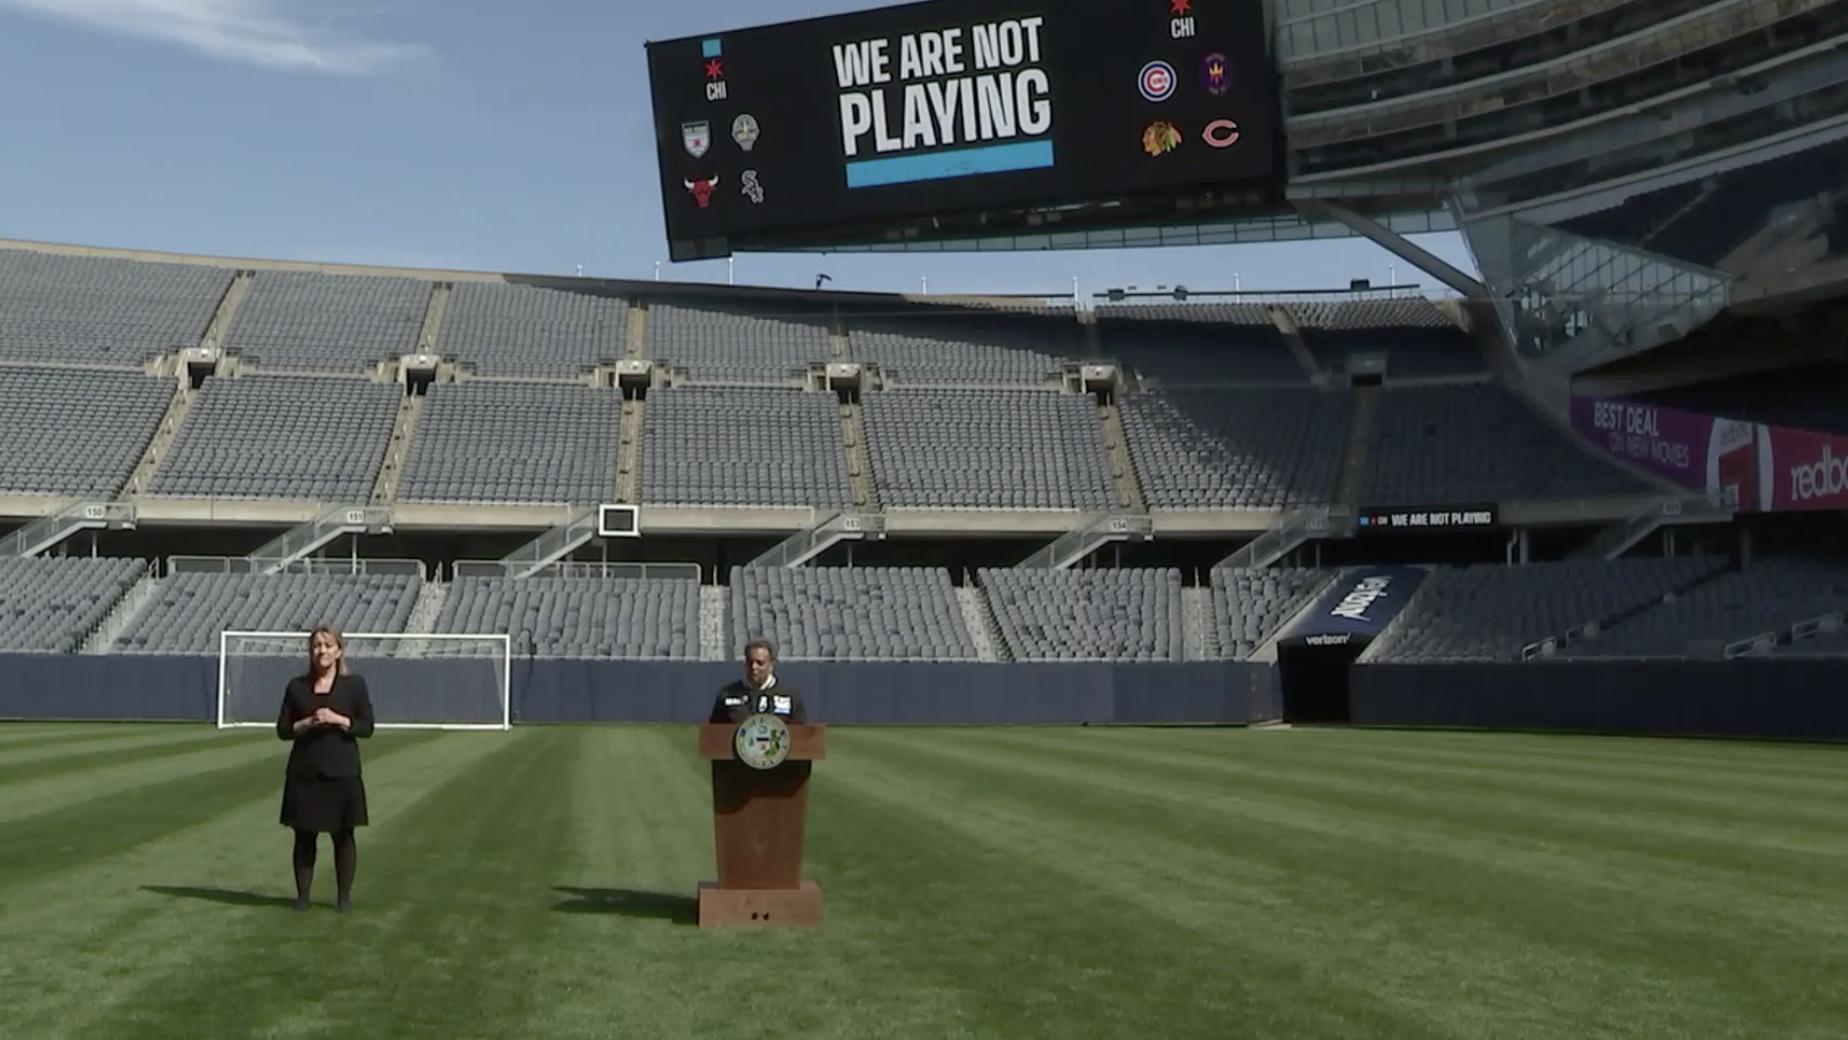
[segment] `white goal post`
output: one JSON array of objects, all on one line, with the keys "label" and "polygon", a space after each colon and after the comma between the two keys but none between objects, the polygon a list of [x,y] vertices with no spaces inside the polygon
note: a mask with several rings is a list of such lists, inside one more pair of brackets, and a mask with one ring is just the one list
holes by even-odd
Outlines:
[{"label": "white goal post", "polygon": [[[367,681],[378,729],[508,730],[511,724],[511,636],[505,634],[406,633],[343,633],[347,668]],[[219,728],[274,727],[287,681],[306,672],[309,632],[224,630],[220,632],[216,721]]]}]

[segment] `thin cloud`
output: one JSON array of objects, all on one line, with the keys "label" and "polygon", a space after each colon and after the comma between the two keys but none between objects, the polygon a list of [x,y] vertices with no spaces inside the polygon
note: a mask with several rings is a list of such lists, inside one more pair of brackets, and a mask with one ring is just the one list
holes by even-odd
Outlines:
[{"label": "thin cloud", "polygon": [[428,56],[428,48],[421,45],[392,43],[356,38],[309,26],[291,15],[291,8],[323,14],[327,0],[0,0],[0,7],[10,7],[111,32],[179,44],[221,60],[244,63],[284,71],[350,75],[376,74]]}]

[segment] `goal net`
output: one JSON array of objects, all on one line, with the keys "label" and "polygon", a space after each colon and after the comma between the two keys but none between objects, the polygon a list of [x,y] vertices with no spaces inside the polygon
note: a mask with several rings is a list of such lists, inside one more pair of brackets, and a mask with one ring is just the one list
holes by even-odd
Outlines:
[{"label": "goal net", "polygon": [[[378,728],[504,730],[510,727],[511,639],[506,634],[357,634],[346,634],[344,659],[350,672],[366,679]],[[219,728],[274,726],[287,682],[307,671],[308,632],[223,631],[220,639],[217,720]]]}]

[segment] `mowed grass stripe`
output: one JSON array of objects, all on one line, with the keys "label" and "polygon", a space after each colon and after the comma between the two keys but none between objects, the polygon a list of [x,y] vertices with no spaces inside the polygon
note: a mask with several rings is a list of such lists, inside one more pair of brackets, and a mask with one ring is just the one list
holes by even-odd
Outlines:
[{"label": "mowed grass stripe", "polygon": [[14,753],[41,747],[109,740],[129,735],[147,735],[161,732],[180,733],[199,730],[197,723],[89,723],[55,724],[28,722],[0,722],[0,763],[8,762]]},{"label": "mowed grass stripe", "polygon": [[[1730,799],[1708,806],[1642,783],[1589,785],[1546,781],[1490,764],[1473,771],[1457,767],[1429,768],[1413,763],[1386,764],[1359,756],[1275,758],[1259,761],[1230,750],[1214,758],[1195,756],[1163,762],[1163,772],[1210,782],[1221,781],[1269,791],[1283,798],[1339,798],[1365,806],[1410,804],[1435,821],[1457,816],[1471,829],[1485,812],[1506,820],[1510,829],[1525,837],[1591,842],[1611,852],[1628,851],[1684,863],[1690,851],[1698,851],[1700,868],[1731,872],[1732,880],[1756,891],[1778,881],[1786,893],[1803,899],[1821,872],[1827,878],[1848,856],[1848,832],[1832,825],[1821,790],[1811,789],[1804,804],[1784,799]],[[1068,744],[1049,744],[1041,737],[994,731],[972,735],[971,742],[993,742],[1025,754],[1086,755],[1134,770],[1154,764],[1145,750],[1117,747],[1106,737],[1070,736]]]},{"label": "mowed grass stripe", "polygon": [[[530,870],[556,859],[569,827],[568,764],[580,734],[566,729],[477,735],[466,767],[414,792],[395,791],[385,777],[368,785],[378,799],[412,798],[387,824],[362,833],[355,913],[343,917],[326,908],[335,883],[331,851],[324,847],[316,879],[321,905],[305,916],[277,908],[246,916],[210,948],[148,981],[124,1003],[153,1035],[233,1035],[293,1036],[308,1034],[477,1036],[482,1021],[476,995],[491,989],[503,1015],[532,996],[532,989],[506,977],[506,956],[530,942],[544,903],[534,904]],[[274,958],[273,950],[295,946],[339,952],[312,963]],[[265,995],[288,991],[301,994],[290,1001],[268,1001]],[[286,842],[275,849],[286,858]]]},{"label": "mowed grass stripe", "polygon": [[35,750],[32,754],[0,759],[0,792],[8,785],[24,780],[40,780],[89,771],[99,766],[130,762],[153,762],[165,757],[185,755],[198,750],[226,747],[231,739],[218,731],[191,730],[123,737],[100,744],[95,742]]},{"label": "mowed grass stripe", "polygon": [[[37,958],[17,966],[0,990],[23,1035],[50,1037],[158,1037],[263,1035],[256,1026],[265,1010],[301,999],[302,970],[343,960],[338,926],[349,920],[324,909],[300,916],[285,909],[291,889],[289,832],[277,823],[284,746],[270,738],[271,773],[244,788],[242,805],[114,857],[30,887],[33,909],[0,922],[34,934]],[[367,742],[366,767],[373,825],[361,832],[361,878],[367,867],[368,840],[387,832],[422,797],[474,768],[495,744],[456,736],[394,734]],[[147,1002],[148,991],[177,996],[194,970],[211,965],[252,934],[268,934],[266,949],[245,954],[247,972],[275,971],[267,995],[236,1000],[217,1009],[226,1027],[202,1029]],[[323,902],[332,895],[334,864],[323,838],[316,891]]]},{"label": "mowed grass stripe", "polygon": [[[1758,1015],[1788,1019],[1791,1030],[1820,1030],[1825,1019],[1792,1008],[1842,1005],[1826,965],[1841,962],[1839,934],[1797,942],[1773,929],[1743,938],[1732,928],[1717,942],[1712,922],[1652,900],[1654,878],[1634,878],[1626,891],[1586,891],[1566,869],[1523,876],[1517,863],[1478,858],[1494,845],[1423,833],[1419,814],[1378,809],[1370,826],[1335,806],[1332,818],[1314,819],[1316,806],[1245,815],[1200,807],[1158,771],[1102,775],[1075,753],[1063,768],[1014,762],[997,771],[1012,777],[980,811],[996,818],[994,830],[1021,842],[1056,825],[1038,810],[1043,799],[1063,797],[1086,806],[1095,856],[1068,858],[1061,868],[1103,879],[1134,876],[1146,890],[1178,862],[1192,865],[1171,878],[1177,897],[1195,876],[1252,876],[1239,860],[1276,864],[1269,875],[1315,879],[1281,915],[1284,920],[1342,924],[1341,932],[1406,941],[1427,928],[1445,941],[1411,950],[1409,977],[1395,972],[1402,961],[1382,963],[1324,949],[1319,962],[1378,979],[1371,991],[1384,1000],[1408,987],[1464,988],[1472,999],[1433,1003],[1432,1015],[1480,1035],[1510,1035],[1506,1026],[1536,999],[1553,1022],[1563,1013],[1594,1036],[1614,1026],[1599,1010],[1609,999],[1649,1011],[1651,1023],[1724,1021],[1748,1036]],[[981,756],[947,739],[924,749],[942,776],[976,769]],[[879,735],[875,738],[889,757],[911,757],[920,749]],[[1253,951],[1271,953],[1301,946],[1285,931]],[[1146,821],[1158,814],[1170,839],[1147,842]],[[1263,920],[1246,919],[1234,931],[1264,930]],[[1319,946],[1340,946],[1339,932],[1324,935]],[[1187,834],[1203,851],[1188,855]]]},{"label": "mowed grass stripe", "polygon": [[188,777],[208,770],[274,759],[281,743],[259,744],[227,735],[217,743],[207,744],[180,756],[156,755],[145,761],[128,754],[79,774],[18,779],[0,789],[0,823],[11,827],[12,823],[65,810],[89,802]]},{"label": "mowed grass stripe", "polygon": [[[1452,764],[1468,768],[1487,767],[1540,777],[1555,773],[1624,782],[1657,781],[1699,793],[1725,794],[1737,790],[1806,797],[1818,783],[1848,782],[1848,747],[1839,748],[1711,741],[1691,741],[1468,732],[1378,731],[1313,728],[1250,732],[1276,741],[1241,750],[1243,754],[1276,760],[1321,759]],[[1118,729],[1123,745],[1156,747],[1175,757],[1219,756],[1223,753],[1212,737],[1224,729],[1165,730]],[[1734,755],[1701,762],[1696,755],[1683,755],[1690,748],[1725,748]],[[1575,748],[1575,740],[1618,746],[1589,754]],[[1784,758],[1792,752],[1805,752],[1806,766],[1787,769]]]},{"label": "mowed grass stripe", "polygon": [[[1006,752],[946,761],[939,745],[959,743],[963,732],[855,732],[834,743],[827,780],[835,798],[861,802],[856,818],[924,838],[919,865],[928,898],[916,909],[948,916],[939,923],[919,922],[934,941],[927,963],[939,971],[955,971],[984,1007],[986,1021],[1005,1024],[988,1035],[1397,1037],[1453,1035],[1425,1019],[1422,1009],[1383,999],[1336,973],[1319,973],[1312,957],[1254,956],[1239,918],[1260,881],[1241,869],[1238,857],[1165,840],[1172,821],[1160,806],[1146,807],[1130,825],[1101,827],[1082,790],[1021,783]],[[1315,1000],[1302,1000],[1304,986],[1313,986]]]},{"label": "mowed grass stripe", "polygon": [[[835,849],[914,858],[854,820],[816,808],[811,817],[809,874],[828,890],[827,925],[821,932],[698,932],[693,927],[696,882],[715,876],[709,765],[695,757],[693,733],[683,729],[599,733],[594,753],[580,756],[574,881],[555,910],[545,952],[555,987],[537,1008],[541,1016],[507,1030],[511,1034],[581,1037],[611,1036],[614,1023],[628,1035],[853,1038],[871,1035],[972,1036],[960,1022],[968,1000],[962,988],[940,984],[922,965],[924,958],[885,913],[857,913],[854,896],[878,897],[895,882],[884,871],[869,872],[871,886],[842,878]],[[609,799],[610,791],[650,791],[647,796]],[[837,827],[852,835],[845,843],[835,840]],[[709,991],[708,999],[689,999],[689,991]],[[613,979],[608,965],[623,966]]]},{"label": "mowed grass stripe", "polygon": [[[1848,842],[1839,835],[1819,836],[1840,846],[1842,855],[1745,848],[1692,833],[1680,839],[1572,819],[1569,804],[1518,811],[1496,799],[1479,797],[1471,784],[1454,784],[1448,792],[1421,792],[1330,765],[1320,776],[1285,775],[1274,769],[1233,774],[1236,758],[1220,769],[1159,763],[1134,757],[1112,762],[1108,749],[1084,733],[1021,736],[991,732],[974,736],[974,740],[1007,743],[1019,754],[1015,767],[1025,775],[1065,777],[1071,761],[1082,759],[1102,773],[1107,766],[1113,791],[1142,790],[1150,797],[1211,814],[1233,812],[1285,828],[1330,825],[1330,833],[1390,847],[1415,837],[1437,848],[1451,847],[1509,871],[1614,891],[1626,891],[1638,875],[1651,877],[1658,900],[1684,899],[1693,913],[1732,918],[1747,928],[1784,928],[1835,935],[1848,929],[1848,906],[1817,908],[1812,897],[1816,887],[1848,882]],[[1403,827],[1381,828],[1378,820],[1400,816],[1412,821]]]},{"label": "mowed grass stripe", "polygon": [[[0,891],[101,858],[244,805],[255,790],[270,786],[278,810],[286,746],[279,741],[264,749],[270,753],[252,761],[248,741],[227,742],[214,736],[209,754],[182,752],[167,757],[160,748],[148,748],[125,764],[157,761],[164,757],[189,758],[195,767],[181,775],[104,792],[79,802],[7,823],[5,843],[0,843]],[[414,746],[419,737],[390,750]]]}]

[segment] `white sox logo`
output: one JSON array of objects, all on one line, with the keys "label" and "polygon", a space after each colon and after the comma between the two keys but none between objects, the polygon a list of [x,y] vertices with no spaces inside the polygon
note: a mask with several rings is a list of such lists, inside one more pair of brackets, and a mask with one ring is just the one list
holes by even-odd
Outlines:
[{"label": "white sox logo", "polygon": [[765,192],[759,180],[757,170],[745,170],[742,175],[742,182],[741,193],[754,204],[762,204],[765,198]]}]

